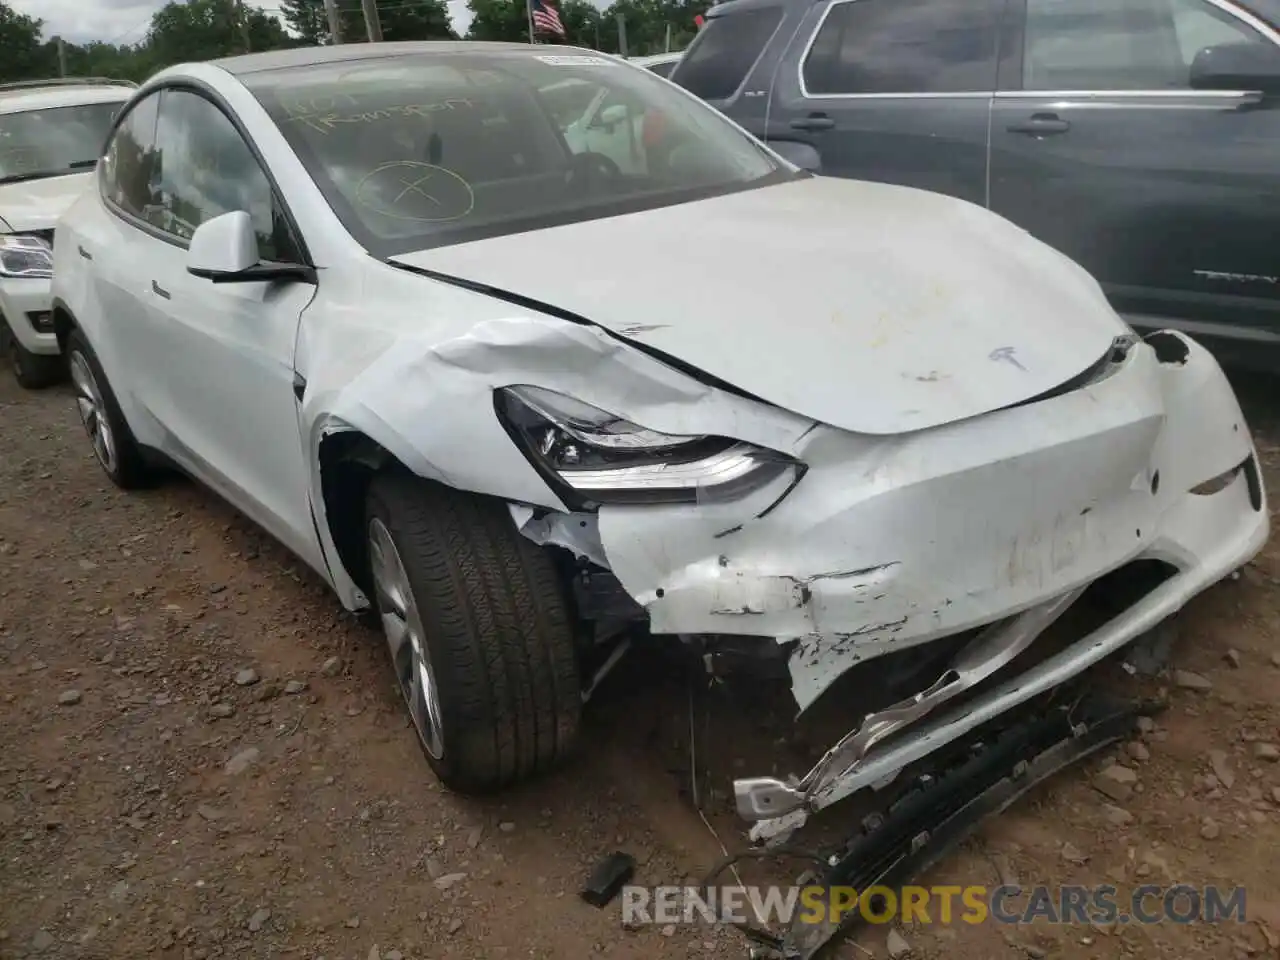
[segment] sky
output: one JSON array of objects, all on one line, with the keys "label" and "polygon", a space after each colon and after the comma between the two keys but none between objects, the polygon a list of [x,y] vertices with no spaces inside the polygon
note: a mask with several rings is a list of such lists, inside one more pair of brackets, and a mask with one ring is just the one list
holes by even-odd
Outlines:
[{"label": "sky", "polygon": [[[66,40],[79,43],[95,40],[116,43],[136,43],[145,36],[152,14],[165,4],[166,0],[5,0],[10,6],[19,12],[44,20],[46,36],[62,35]],[[455,28],[462,33],[469,25],[470,17],[464,0],[446,0]],[[275,0],[245,0],[249,4],[276,14]]]}]

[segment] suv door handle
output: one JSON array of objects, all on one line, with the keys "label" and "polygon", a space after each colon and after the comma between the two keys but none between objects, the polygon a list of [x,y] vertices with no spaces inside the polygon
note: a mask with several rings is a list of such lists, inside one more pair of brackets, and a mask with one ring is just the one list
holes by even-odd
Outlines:
[{"label": "suv door handle", "polygon": [[790,121],[790,127],[799,130],[816,131],[830,129],[835,126],[835,121],[827,115],[820,113],[814,113],[805,117],[797,118]]},{"label": "suv door handle", "polygon": [[92,254],[82,245],[78,245],[77,249],[78,249],[79,256],[87,260],[92,260],[93,258]]},{"label": "suv door handle", "polygon": [[154,279],[151,283],[152,292],[158,296],[166,300],[171,299],[170,293],[166,290],[159,286],[157,282]]},{"label": "suv door handle", "polygon": [[1006,128],[1009,132],[1025,134],[1036,136],[1044,136],[1065,133],[1070,129],[1070,123],[1062,119],[1053,113],[1036,113],[1026,120],[1010,124]]}]

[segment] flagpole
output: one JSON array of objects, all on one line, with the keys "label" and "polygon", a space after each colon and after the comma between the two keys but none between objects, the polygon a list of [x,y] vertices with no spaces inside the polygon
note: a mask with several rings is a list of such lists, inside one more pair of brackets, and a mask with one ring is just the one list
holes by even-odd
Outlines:
[{"label": "flagpole", "polygon": [[536,43],[535,36],[532,4],[533,0],[525,0],[526,4],[526,11],[528,23],[529,35],[529,42],[531,45]]}]

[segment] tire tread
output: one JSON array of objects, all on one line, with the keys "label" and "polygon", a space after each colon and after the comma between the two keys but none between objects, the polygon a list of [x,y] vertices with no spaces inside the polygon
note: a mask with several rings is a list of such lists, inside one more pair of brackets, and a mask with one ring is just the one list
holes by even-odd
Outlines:
[{"label": "tire tread", "polygon": [[376,476],[370,490],[370,512],[387,523],[409,577],[423,622],[441,701],[445,732],[444,759],[431,763],[448,786],[468,793],[502,788],[550,770],[569,753],[576,736],[581,700],[571,618],[559,577],[550,558],[516,531],[503,501],[453,490],[396,470]]}]

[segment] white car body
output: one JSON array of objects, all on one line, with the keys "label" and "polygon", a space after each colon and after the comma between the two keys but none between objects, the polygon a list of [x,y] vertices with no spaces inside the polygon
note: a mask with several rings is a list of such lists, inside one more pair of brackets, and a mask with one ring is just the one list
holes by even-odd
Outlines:
[{"label": "white car body", "polygon": [[[0,85],[0,245],[13,243],[16,236],[44,246],[44,257],[47,265],[51,235],[56,221],[91,182],[92,171],[41,171],[38,158],[31,172],[41,174],[40,179],[19,179],[6,183],[3,177],[27,172],[20,162],[8,168],[9,151],[7,122],[14,114],[47,115],[46,111],[100,104],[117,105],[125,103],[135,88],[131,83],[78,80]],[[56,356],[59,351],[51,320],[50,270],[34,269],[17,275],[0,267],[0,314],[20,348],[35,356]],[[84,160],[95,160],[100,142],[93,144]]]},{"label": "white car body", "polygon": [[[797,706],[803,711],[852,666],[985,626],[937,684],[854,730],[822,767],[789,784],[766,778],[738,782],[739,808],[763,836],[793,829],[812,810],[870,784],[1116,651],[1253,557],[1267,540],[1269,518],[1252,438],[1231,387],[1210,353],[1176,331],[1137,341],[1085,270],[1005,220],[959,200],[906,188],[814,176],[702,200],[375,258],[353,237],[300,158],[239,77],[264,63],[369,56],[340,47],[173,67],[146,83],[138,98],[175,81],[202,85],[239,117],[303,236],[317,283],[211,284],[187,271],[209,252],[158,240],[110,212],[96,189],[85,193],[58,227],[54,289],[63,336],[74,323],[93,345],[133,435],[215,489],[302,557],[354,611],[371,603],[344,554],[332,470],[339,450],[376,450],[419,477],[506,502],[514,526],[537,543],[561,546],[615,577],[658,634],[753,637],[784,647]],[[770,480],[737,497],[698,492],[695,502],[573,504],[517,444],[495,411],[495,390],[532,384],[665,435],[728,437],[782,457]],[[1168,578],[1096,630],[1037,666],[1007,678],[949,716],[936,707],[1001,669],[1098,578],[1144,559],[1168,565]],[[912,722],[928,733],[872,746]],[[385,44],[385,56],[418,55],[426,46]]]}]

